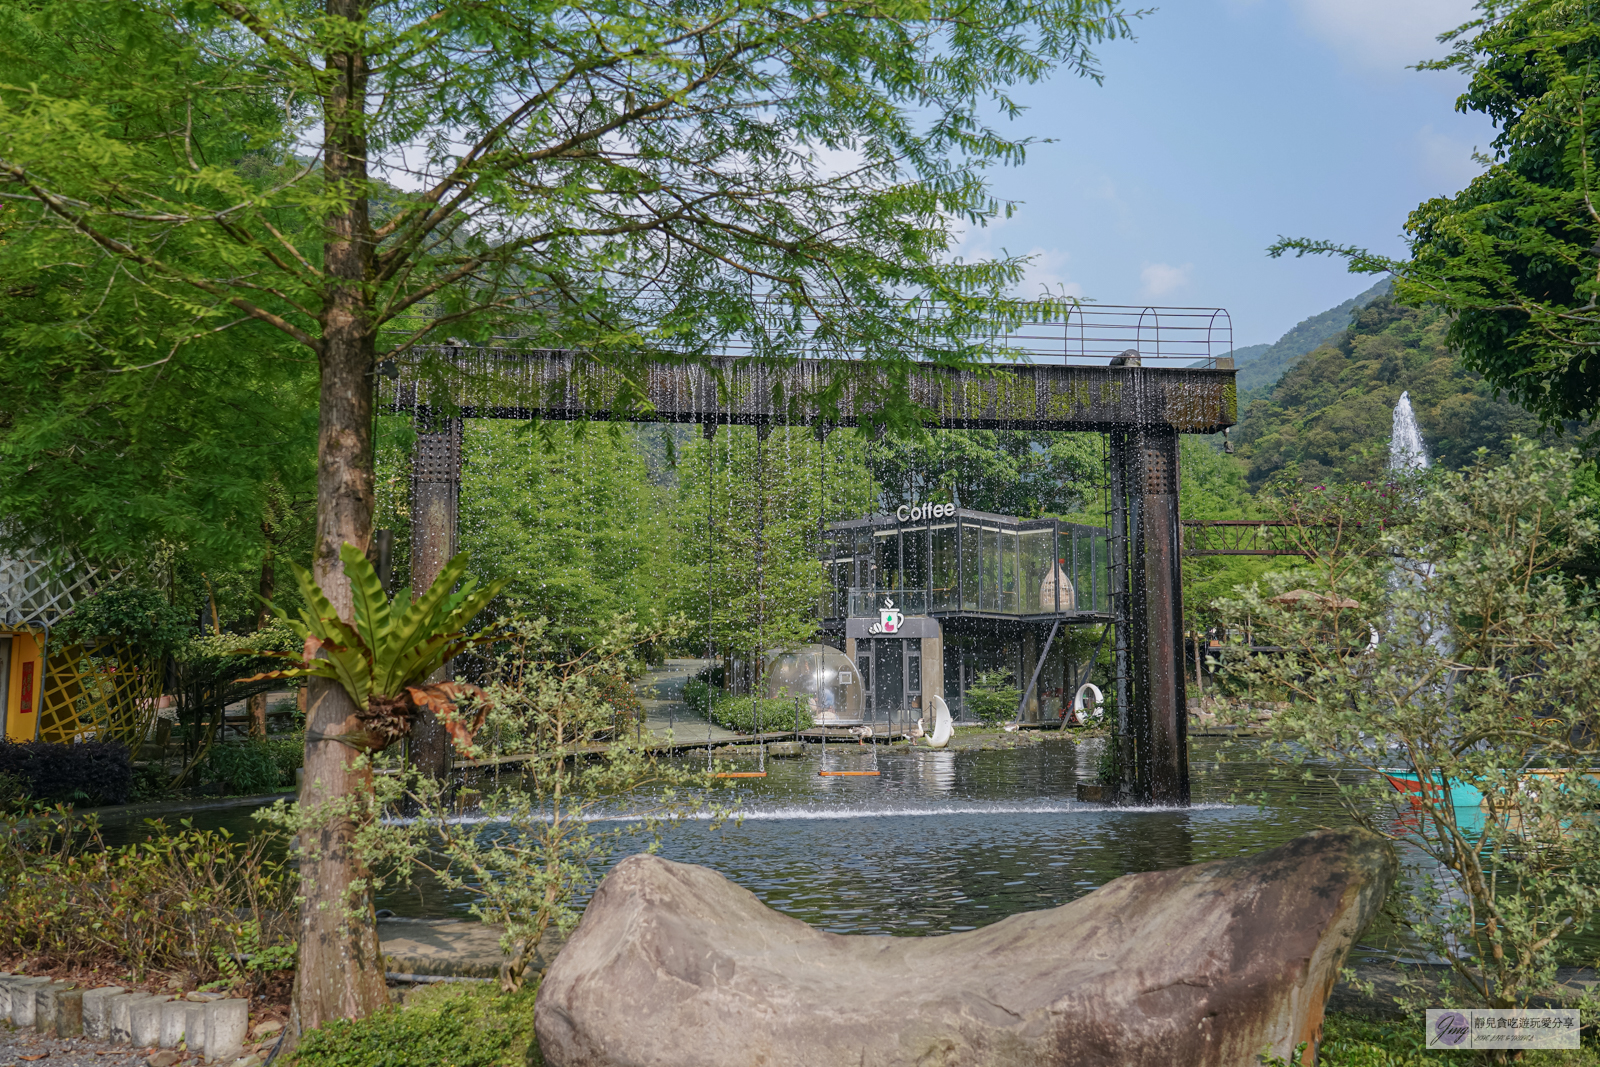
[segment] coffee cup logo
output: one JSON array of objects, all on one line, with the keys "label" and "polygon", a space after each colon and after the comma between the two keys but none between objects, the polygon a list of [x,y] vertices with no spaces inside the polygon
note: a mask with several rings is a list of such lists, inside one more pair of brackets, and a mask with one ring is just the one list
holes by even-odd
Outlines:
[{"label": "coffee cup logo", "polygon": [[885,605],[879,612],[879,621],[870,627],[869,632],[876,634],[893,634],[898,632],[904,621],[904,614],[894,607],[892,600],[886,600]]}]

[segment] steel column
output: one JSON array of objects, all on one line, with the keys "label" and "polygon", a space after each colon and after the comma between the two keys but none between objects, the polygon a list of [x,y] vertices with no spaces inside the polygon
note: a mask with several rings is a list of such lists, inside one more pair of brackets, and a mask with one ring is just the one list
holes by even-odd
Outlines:
[{"label": "steel column", "polygon": [[[456,553],[460,480],[462,421],[458,418],[447,419],[433,432],[418,433],[413,454],[411,572],[413,594],[421,596]],[[422,710],[414,724],[408,748],[410,759],[414,767],[433,778],[445,778],[451,769],[452,747],[447,733],[433,712]],[[450,666],[446,662],[429,680],[448,681]]]},{"label": "steel column", "polygon": [[1122,793],[1129,799],[1166,804],[1188,804],[1190,795],[1187,756],[1185,679],[1183,665],[1180,531],[1178,501],[1178,436],[1171,426],[1151,425],[1110,434],[1114,611],[1117,622],[1118,739],[1123,769]]}]

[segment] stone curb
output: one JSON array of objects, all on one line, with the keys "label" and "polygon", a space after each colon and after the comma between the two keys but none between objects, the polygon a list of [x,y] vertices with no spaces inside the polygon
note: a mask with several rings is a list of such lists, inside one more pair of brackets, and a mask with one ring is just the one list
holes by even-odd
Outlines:
[{"label": "stone curb", "polygon": [[202,1052],[208,1062],[231,1062],[240,1056],[247,1036],[249,1001],[203,994],[191,994],[195,999],[177,999],[110,987],[84,991],[69,983],[45,978],[0,973],[0,1018],[57,1037],[85,1036],[94,1040],[140,1048],[175,1048],[181,1044],[191,1052]]}]

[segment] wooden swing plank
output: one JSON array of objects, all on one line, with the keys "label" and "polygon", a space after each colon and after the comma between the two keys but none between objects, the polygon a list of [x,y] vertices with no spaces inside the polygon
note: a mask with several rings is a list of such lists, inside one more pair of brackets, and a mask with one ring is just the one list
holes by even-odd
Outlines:
[{"label": "wooden swing plank", "polygon": [[860,771],[834,771],[820,770],[818,776],[880,776],[881,772],[876,770]]},{"label": "wooden swing plank", "polygon": [[767,776],[767,772],[761,771],[757,772],[718,772],[713,774],[712,777],[721,778],[763,778]]}]

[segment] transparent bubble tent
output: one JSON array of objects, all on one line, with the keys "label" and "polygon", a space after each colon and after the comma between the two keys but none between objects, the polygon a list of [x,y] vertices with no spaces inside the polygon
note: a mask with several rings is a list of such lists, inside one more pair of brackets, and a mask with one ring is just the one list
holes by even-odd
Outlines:
[{"label": "transparent bubble tent", "polygon": [[778,650],[769,653],[765,696],[773,698],[799,699],[817,724],[860,722],[863,716],[864,690],[862,676],[848,655],[838,649],[822,644],[812,644],[793,651]]}]

